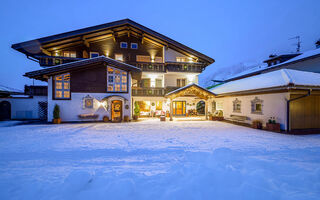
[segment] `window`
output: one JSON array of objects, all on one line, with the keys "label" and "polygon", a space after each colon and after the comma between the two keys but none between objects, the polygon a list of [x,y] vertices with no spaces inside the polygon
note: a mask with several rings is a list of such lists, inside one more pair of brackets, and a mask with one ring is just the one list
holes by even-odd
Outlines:
[{"label": "window", "polygon": [[186,57],[176,57],[176,62],[187,62],[188,61]]},{"label": "window", "polygon": [[177,79],[177,87],[182,87],[186,86],[186,79]]},{"label": "window", "polygon": [[110,92],[127,92],[128,88],[127,89],[128,77],[128,73],[125,71],[108,66],[107,69],[107,91]]},{"label": "window", "polygon": [[64,51],[63,53],[63,57],[69,57],[76,58],[76,51]]},{"label": "window", "polygon": [[251,113],[256,114],[262,114],[263,100],[262,100],[257,97],[255,97],[255,99],[251,101]]},{"label": "window", "polygon": [[97,52],[90,52],[90,58],[94,58],[99,56],[99,53]]},{"label": "window", "polygon": [[162,79],[156,79],[155,86],[156,87],[162,87]]},{"label": "window", "polygon": [[127,42],[120,42],[120,48],[128,48],[128,46]]},{"label": "window", "polygon": [[55,99],[70,99],[70,73],[68,73],[66,74],[58,75],[54,77],[54,81],[55,85],[54,90],[55,91],[54,95]]},{"label": "window", "polygon": [[115,54],[115,60],[122,61],[123,61],[123,54]]},{"label": "window", "polygon": [[83,108],[86,109],[92,109],[93,108],[93,104],[94,103],[93,99],[94,101],[93,97],[92,97],[88,95],[87,96],[83,98]]},{"label": "window", "polygon": [[136,43],[131,43],[131,49],[138,49],[138,44]]},{"label": "window", "polygon": [[233,112],[237,112],[240,113],[241,111],[241,101],[236,98],[233,102]]}]

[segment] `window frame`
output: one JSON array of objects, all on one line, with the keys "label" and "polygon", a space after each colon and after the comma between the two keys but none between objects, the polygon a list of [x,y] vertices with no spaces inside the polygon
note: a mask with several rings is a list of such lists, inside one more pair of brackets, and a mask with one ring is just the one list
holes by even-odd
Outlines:
[{"label": "window frame", "polygon": [[[72,58],[77,58],[77,52],[75,51],[63,51],[62,54],[63,57]],[[67,53],[71,56],[66,56],[63,54]],[[76,57],[72,57],[71,54],[73,54],[74,52],[75,56]]]},{"label": "window frame", "polygon": [[[126,42],[120,42],[120,48],[124,49],[128,49],[128,43]],[[122,44],[125,44],[126,46],[127,47],[122,47]]]},{"label": "window frame", "polygon": [[[55,100],[71,100],[71,73],[69,72],[67,73],[65,73],[52,76],[52,99]],[[58,76],[62,76],[62,78],[65,74],[66,76],[68,73],[70,77],[69,82],[69,98],[63,98],[65,97],[59,98],[57,98],[56,95],[56,77]],[[63,87],[64,84],[64,81],[61,82]],[[60,90],[63,91],[63,95],[64,93],[64,89]]]},{"label": "window frame", "polygon": [[[107,65],[109,66],[106,66],[106,84],[107,82],[106,88],[106,92],[109,93],[129,93],[129,71],[127,71],[111,66]],[[108,68],[112,68],[113,70],[113,75],[112,73],[113,80],[112,84],[113,86],[113,90],[111,91],[108,90],[109,85],[109,79]],[[120,91],[115,91],[116,84],[115,83],[116,78],[115,71],[118,70],[120,71],[120,83],[119,81],[120,87]],[[123,84],[122,81],[123,72],[126,72],[126,84]],[[126,85],[126,91],[122,91],[122,85]]]},{"label": "window frame", "polygon": [[[241,113],[241,109],[242,105],[241,107],[241,102],[240,99],[239,101],[237,97],[233,102],[233,112],[236,113]],[[237,105],[239,104],[240,105],[240,109],[237,109]]]},{"label": "window frame", "polygon": [[[100,56],[99,52],[90,52],[89,54],[90,58],[94,58],[99,57]],[[92,54],[97,54],[97,56],[93,57],[92,56]]]},{"label": "window frame", "polygon": [[[255,97],[251,102],[251,112],[252,114],[256,114],[263,115],[263,100],[258,98],[259,97]],[[256,106],[257,104],[261,104],[261,111],[257,111],[256,108],[257,108]]]},{"label": "window frame", "polygon": [[[130,43],[130,49],[138,49],[138,43]],[[136,45],[136,48],[133,48],[132,45]]]}]

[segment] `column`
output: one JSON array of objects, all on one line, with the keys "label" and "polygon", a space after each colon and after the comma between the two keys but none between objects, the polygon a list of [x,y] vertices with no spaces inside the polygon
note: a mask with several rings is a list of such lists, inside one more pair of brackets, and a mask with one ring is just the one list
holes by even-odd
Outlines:
[{"label": "column", "polygon": [[174,100],[170,99],[170,121],[173,121],[173,101]]},{"label": "column", "polygon": [[208,119],[208,100],[205,100],[205,117],[207,121]]}]

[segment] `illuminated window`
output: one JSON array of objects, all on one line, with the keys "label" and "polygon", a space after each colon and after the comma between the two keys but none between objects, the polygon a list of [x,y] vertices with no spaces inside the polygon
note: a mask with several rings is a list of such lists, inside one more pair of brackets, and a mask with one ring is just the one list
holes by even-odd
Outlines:
[{"label": "illuminated window", "polygon": [[55,91],[55,98],[58,99],[70,99],[70,73],[68,73],[66,74],[58,75],[54,77],[54,81],[55,85],[54,87]]},{"label": "illuminated window", "polygon": [[131,49],[138,49],[138,44],[136,43],[131,43]]},{"label": "illuminated window", "polygon": [[64,51],[63,54],[64,57],[69,57],[76,58],[76,51]]},{"label": "illuminated window", "polygon": [[186,62],[189,60],[185,57],[176,57],[176,62]]},{"label": "illuminated window", "polygon": [[110,92],[127,92],[128,88],[127,90],[128,73],[125,71],[108,66],[107,71],[108,71],[107,78],[107,84],[108,82],[107,91]]},{"label": "illuminated window", "polygon": [[127,42],[120,42],[120,48],[128,48],[128,46]]},{"label": "illuminated window", "polygon": [[99,56],[99,53],[97,52],[90,52],[90,58],[94,58]]},{"label": "illuminated window", "polygon": [[115,54],[115,60],[122,61],[123,61],[123,54]]}]

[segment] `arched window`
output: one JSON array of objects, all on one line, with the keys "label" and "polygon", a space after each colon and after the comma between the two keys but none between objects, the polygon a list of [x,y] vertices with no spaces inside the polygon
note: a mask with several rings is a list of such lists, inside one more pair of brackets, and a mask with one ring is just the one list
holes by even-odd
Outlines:
[{"label": "arched window", "polygon": [[197,114],[200,115],[205,115],[205,102],[203,101],[199,101],[196,106]]}]

